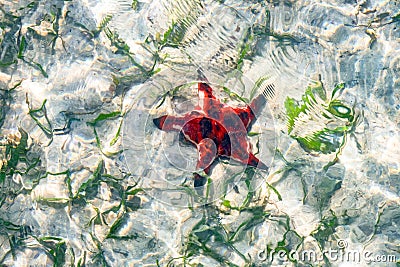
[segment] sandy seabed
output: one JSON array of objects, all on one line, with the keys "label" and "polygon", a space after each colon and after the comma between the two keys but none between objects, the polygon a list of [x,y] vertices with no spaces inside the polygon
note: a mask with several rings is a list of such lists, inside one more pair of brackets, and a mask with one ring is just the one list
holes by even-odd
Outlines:
[{"label": "sandy seabed", "polygon": [[[6,1],[0,2],[0,168],[0,259],[3,266],[354,266],[399,266],[400,125],[400,3],[393,1],[200,1],[193,0],[113,1]],[[205,79],[217,88],[216,94],[233,106],[243,104],[238,97],[250,99],[262,77],[275,84],[275,95],[258,119],[249,138],[261,159],[270,166],[269,172],[245,168],[222,159],[213,169],[209,186],[200,190],[193,188],[192,173],[195,169],[197,154],[195,149],[180,142],[177,134],[162,133],[150,121],[158,114],[178,114],[193,106],[196,100],[194,82]],[[357,120],[351,130],[345,132],[342,144],[335,153],[308,152],[288,132],[285,101],[288,97],[300,101],[307,87],[320,79],[329,97],[338,83],[345,84],[338,98],[354,110]],[[319,122],[313,116],[306,118],[299,132],[314,131]],[[337,154],[339,160],[331,165]]]}]

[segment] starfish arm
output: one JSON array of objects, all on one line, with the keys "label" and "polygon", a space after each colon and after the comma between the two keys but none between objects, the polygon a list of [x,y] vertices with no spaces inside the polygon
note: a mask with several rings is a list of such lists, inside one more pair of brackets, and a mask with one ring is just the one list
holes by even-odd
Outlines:
[{"label": "starfish arm", "polygon": [[255,167],[260,169],[268,171],[269,169],[269,167],[257,158],[254,154],[250,153],[249,154],[249,158],[247,164],[249,166]]},{"label": "starfish arm", "polygon": [[216,99],[212,92],[212,88],[206,83],[198,83],[198,92],[199,98],[205,98]]},{"label": "starfish arm", "polygon": [[233,108],[234,111],[238,116],[242,122],[247,131],[250,129],[252,124],[255,120],[256,119],[254,114],[249,106],[248,106],[244,108]]},{"label": "starfish arm", "polygon": [[258,117],[265,106],[267,102],[267,100],[270,100],[274,98],[275,94],[275,86],[273,83],[269,83],[264,86],[264,91],[251,101],[250,106],[255,118]]},{"label": "starfish arm", "polygon": [[249,106],[250,109],[253,114],[254,118],[260,115],[267,102],[267,101],[263,94],[261,94],[252,100],[252,101]]},{"label": "starfish arm", "polygon": [[233,108],[234,111],[239,117],[242,121],[244,126],[245,126],[247,131],[249,131],[252,125],[256,120],[257,118],[261,113],[266,104],[267,100],[263,94],[261,94],[252,100],[252,101],[249,106],[237,108]]},{"label": "starfish arm", "polygon": [[[199,158],[196,166],[199,171],[199,169],[203,170],[208,176],[210,173],[212,164],[217,156],[217,150],[216,146],[212,140],[207,138],[208,139],[203,139],[198,145]],[[197,187],[204,186],[207,180],[206,177],[204,177],[197,173],[194,173],[194,187]]]},{"label": "starfish arm", "polygon": [[[198,106],[194,109],[198,110],[201,110],[207,114],[208,115],[215,113],[218,113],[220,108],[222,108],[224,105],[214,96],[212,92],[212,88],[209,85],[205,83],[198,83]],[[210,116],[213,117],[213,115]]]},{"label": "starfish arm", "polygon": [[205,170],[204,171],[208,174],[209,173],[211,164],[212,164],[217,156],[217,148],[213,140],[212,140],[208,138],[201,140],[197,147],[199,155],[198,161],[197,164],[197,169]]},{"label": "starfish arm", "polygon": [[233,108],[234,111],[239,117],[242,121],[244,126],[245,126],[247,131],[249,131],[252,125],[256,120],[257,118],[261,113],[266,104],[267,100],[263,94],[261,94],[252,100],[252,101],[249,106],[242,108]]},{"label": "starfish arm", "polygon": [[180,117],[165,115],[158,118],[153,119],[153,122],[157,128],[158,128],[165,131],[180,131],[185,124],[185,122],[188,120],[184,117]]}]

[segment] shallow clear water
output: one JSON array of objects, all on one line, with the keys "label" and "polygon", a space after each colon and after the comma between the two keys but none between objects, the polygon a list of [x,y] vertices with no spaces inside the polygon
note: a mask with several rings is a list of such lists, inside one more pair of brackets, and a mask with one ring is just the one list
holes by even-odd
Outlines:
[{"label": "shallow clear water", "polygon": [[[400,178],[400,100],[400,3],[396,1],[201,1],[194,0],[122,1],[15,1],[0,1],[0,168],[0,261],[3,266],[355,266],[395,266],[399,264]],[[258,116],[247,137],[255,155],[269,167],[269,171],[245,167],[228,158],[216,162],[204,187],[194,188],[193,180],[198,154],[195,148],[182,140],[177,132],[167,133],[156,128],[152,120],[162,115],[183,115],[198,106],[197,85],[198,81],[207,81],[213,88],[215,96],[227,105],[243,107],[270,85],[274,85],[275,93]]]}]

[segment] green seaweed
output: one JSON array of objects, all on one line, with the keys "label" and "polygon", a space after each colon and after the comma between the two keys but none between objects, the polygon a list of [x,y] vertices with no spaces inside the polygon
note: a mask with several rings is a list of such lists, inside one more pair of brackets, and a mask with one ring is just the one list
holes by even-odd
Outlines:
[{"label": "green seaweed", "polygon": [[27,5],[21,7],[17,10],[13,12],[7,11],[0,5],[0,12],[1,16],[0,23],[0,28],[4,34],[2,39],[0,39],[0,51],[4,51],[3,54],[2,59],[0,62],[0,68],[6,69],[11,66],[17,64],[19,60],[27,63],[35,68],[39,69],[46,78],[47,74],[43,68],[39,63],[28,60],[24,57],[24,53],[27,45],[26,36],[21,34],[22,23],[22,19],[25,14],[37,8],[38,4],[38,1],[34,1]]},{"label": "green seaweed", "polygon": [[25,49],[27,42],[26,44],[25,36],[22,36],[20,41],[19,46],[17,57],[19,59],[23,59],[24,56],[23,56]]},{"label": "green seaweed", "polygon": [[[334,97],[345,87],[342,83],[335,86],[330,99],[327,98],[325,90],[321,82],[318,82],[307,88],[300,102],[288,97],[285,102],[288,132],[292,138],[296,139],[302,148],[308,152],[316,152],[326,154],[337,152],[336,157],[345,143],[346,136],[353,128],[355,120],[353,109],[345,105],[342,101]],[[326,124],[324,128],[317,128],[310,133],[310,129],[303,129],[298,127],[314,127],[311,123],[314,119],[316,123],[322,122]],[[305,124],[305,118],[308,118],[310,125]],[[298,128],[296,134],[292,134],[295,127]],[[338,121],[337,125],[332,124],[333,121]],[[301,131],[309,133],[303,135]]]},{"label": "green seaweed", "polygon": [[335,191],[339,190],[340,189],[342,185],[342,181],[340,180],[332,179],[326,176],[322,176],[319,180],[315,188],[314,189],[313,196],[316,198],[317,202],[317,207],[321,213],[326,207],[327,207],[331,198]]},{"label": "green seaweed", "polygon": [[[10,254],[15,260],[16,256],[16,252],[19,250],[24,250],[25,248],[38,249],[43,250],[46,254],[51,260],[54,266],[64,266],[66,260],[65,258],[67,246],[66,247],[66,242],[63,238],[55,236],[48,236],[40,237],[33,235],[30,227],[26,225],[19,225],[3,220],[5,219],[0,218],[0,233],[7,235],[8,239],[8,243],[10,248],[3,256],[0,260],[1,265]],[[7,229],[9,232],[3,232],[2,229]],[[30,237],[37,241],[33,243]]]},{"label": "green seaweed", "polygon": [[53,134],[52,127],[47,115],[46,105],[47,99],[45,99],[42,104],[38,109],[33,109],[29,108],[29,113],[28,113],[31,117],[36,123],[39,127],[45,133],[47,137],[52,138]]},{"label": "green seaweed", "polygon": [[115,48],[115,52],[116,54],[120,54],[128,57],[131,63],[141,71],[145,76],[145,77],[149,77],[153,75],[154,73],[154,64],[152,69],[148,70],[144,69],[146,68],[135,61],[134,56],[134,54],[130,51],[130,47],[128,45],[123,39],[119,37],[119,35],[116,31],[112,31],[108,26],[101,30],[103,31],[111,43],[111,45]]},{"label": "green seaweed", "polygon": [[0,172],[0,183],[4,183],[6,176],[12,176],[17,169],[17,167],[18,163],[22,160],[26,160],[26,155],[29,150],[28,144],[28,134],[21,128],[19,128],[19,133],[20,131],[21,136],[20,140],[17,146],[14,146],[10,144],[6,144],[5,158],[7,159],[6,163],[2,165]]},{"label": "green seaweed", "polygon": [[9,249],[5,254],[4,252],[3,258],[0,259],[0,263],[1,265],[10,254],[14,260],[16,257],[16,251],[20,248],[22,248],[27,245],[25,243],[25,238],[19,236],[14,234],[8,234],[7,236],[7,240],[10,247],[10,251]]},{"label": "green seaweed", "polygon": [[244,232],[264,222],[270,215],[269,213],[264,211],[264,207],[260,206],[255,206],[257,207],[247,208],[243,208],[242,211],[251,212],[251,217],[245,221],[241,223],[233,233],[231,233],[228,239],[230,243],[231,242],[240,241],[240,235]]},{"label": "green seaweed", "polygon": [[30,60],[32,59],[27,59],[24,54],[27,46],[28,44],[24,35],[23,34],[17,44],[19,48],[18,49],[17,58],[21,60],[27,64],[39,70],[44,77],[47,78],[48,78],[48,74],[47,73],[44,69],[42,65],[37,62]]},{"label": "green seaweed", "polygon": [[323,249],[325,245],[325,244],[329,239],[335,232],[336,227],[340,224],[337,217],[334,211],[330,210],[330,214],[327,215],[322,218],[319,225],[316,230],[314,230],[311,234],[318,242],[321,246]]},{"label": "green seaweed", "polygon": [[376,220],[374,226],[373,232],[368,239],[366,243],[368,243],[367,244],[371,242],[377,233],[381,222],[381,217],[384,213],[386,207],[387,209],[387,203],[385,202],[381,203],[380,203],[378,207],[378,211],[376,216]]},{"label": "green seaweed", "polygon": [[50,257],[53,262],[53,266],[62,266],[65,264],[66,244],[65,240],[63,238],[51,236],[47,236],[49,237],[44,237],[38,238],[34,237],[43,247],[45,250],[46,254]]},{"label": "green seaweed", "polygon": [[84,251],[83,254],[83,256],[79,259],[77,263],[77,267],[82,267],[86,266],[86,251]]},{"label": "green seaweed", "polygon": [[304,138],[302,137],[297,137],[295,138],[299,143],[302,148],[307,151],[312,151],[321,152],[325,154],[331,153],[336,151],[340,147],[342,143],[342,139],[345,133],[328,129],[324,129],[324,130],[316,132],[311,135]]},{"label": "green seaweed", "polygon": [[91,177],[85,182],[81,184],[73,198],[83,198],[85,195],[85,200],[89,197],[86,195],[90,192],[87,191],[91,190],[89,191],[97,192],[97,188],[100,183],[101,179],[101,176],[104,170],[104,161],[100,160],[98,164],[96,169]]},{"label": "green seaweed", "polygon": [[306,165],[308,163],[304,161],[300,159],[293,162],[289,162],[283,155],[282,152],[278,149],[277,148],[275,152],[276,158],[276,159],[280,159],[285,163],[284,167],[278,170],[271,174],[271,176],[278,175],[276,174],[281,174],[282,179],[286,178],[291,172],[295,172],[296,173],[298,177],[300,177],[302,184],[303,197],[302,201],[304,205],[306,198],[308,194],[308,192],[305,181],[303,177],[302,167],[303,169]]},{"label": "green seaweed", "polygon": [[123,236],[117,235],[118,230],[120,229],[122,224],[125,223],[127,218],[126,217],[127,214],[124,211],[115,221],[111,226],[107,235],[106,238],[113,239],[135,239],[138,237],[134,235],[127,235]]},{"label": "green seaweed", "polygon": [[297,259],[291,257],[290,252],[297,251],[304,242],[304,238],[291,228],[291,223],[289,215],[281,215],[283,216],[270,217],[270,220],[276,223],[285,231],[282,236],[282,239],[276,243],[276,245],[271,244],[267,244],[265,251],[266,255],[270,255],[272,258],[268,259],[271,263],[274,259],[275,255],[281,251],[284,251],[285,259],[289,261],[297,264],[298,263]]},{"label": "green seaweed", "polygon": [[107,214],[112,213],[118,214],[117,218],[109,228],[106,238],[113,239],[122,239],[126,240],[136,238],[135,236],[122,236],[118,234],[120,227],[127,218],[128,212],[130,212],[138,209],[141,203],[128,201],[128,197],[135,198],[138,193],[143,192],[143,188],[136,188],[135,185],[124,188],[120,183],[123,178],[119,179],[110,175],[102,173],[103,167],[101,161],[98,167],[90,180],[89,180],[84,184],[82,184],[79,190],[82,196],[85,196],[84,201],[89,198],[91,198],[90,194],[98,192],[97,188],[100,182],[104,182],[119,194],[119,203],[116,205],[102,212],[97,207],[93,207],[96,213],[96,215],[88,221],[88,226],[91,226],[92,224],[99,225],[107,224],[104,219]]},{"label": "green seaweed", "polygon": [[223,243],[231,249],[236,250],[232,245],[227,238],[227,234],[224,228],[219,224],[211,226],[206,223],[206,216],[203,216],[202,220],[196,224],[192,231],[189,235],[186,245],[185,256],[185,260],[201,252],[202,254],[212,258],[216,260],[217,262],[222,263],[226,266],[238,266],[229,261],[230,260],[223,256],[218,253],[207,244],[211,238],[214,238],[214,243]]},{"label": "green seaweed", "polygon": [[[62,18],[62,9],[56,5],[51,5],[48,9],[48,13],[44,14],[44,15],[41,19],[37,21],[35,27],[27,26],[28,32],[27,36],[31,36],[35,39],[42,41],[47,45],[45,46],[50,48],[49,54],[54,55],[56,51],[55,50],[56,43],[59,38],[63,48],[66,53],[65,43],[60,33],[60,27],[62,22],[65,22]],[[29,60],[26,61],[24,57],[25,56],[21,55],[21,59],[25,60],[27,63],[39,69],[47,79],[47,74],[44,69],[39,63]],[[42,27],[41,24],[43,21],[51,25],[45,28],[46,32],[45,36],[39,33],[36,28],[37,26]]]},{"label": "green seaweed", "polygon": [[99,34],[101,31],[105,30],[105,29],[112,19],[114,17],[111,15],[106,15],[101,21],[98,27],[97,31],[93,32],[93,33],[95,36]]},{"label": "green seaweed", "polygon": [[55,47],[57,39],[60,39],[63,47],[64,51],[66,51],[65,44],[64,46],[64,41],[61,36],[59,32],[60,24],[60,17],[62,12],[61,8],[57,8],[54,4],[50,9],[50,13],[51,19],[50,17],[51,24],[51,28],[49,32],[48,31],[48,36],[52,36],[53,37],[49,44],[51,44],[51,52],[53,56],[55,53]]},{"label": "green seaweed", "polygon": [[131,7],[133,10],[137,10],[138,4],[138,0],[132,0]]},{"label": "green seaweed", "polygon": [[20,81],[16,82],[12,87],[5,89],[0,88],[0,130],[2,126],[6,117],[6,115],[8,111],[10,103],[12,100],[12,95],[11,95],[14,90],[21,85],[22,81],[21,79]]},{"label": "green seaweed", "polygon": [[113,239],[121,239],[126,240],[133,239],[137,239],[137,234],[129,235],[118,235],[118,232],[123,224],[127,221],[128,212],[138,208],[137,206],[133,207],[127,200],[128,196],[135,196],[139,193],[145,191],[141,188],[129,187],[125,190],[117,186],[116,189],[120,192],[121,200],[118,206],[116,206],[102,213],[102,216],[110,212],[118,213],[118,217],[110,227],[106,238]]},{"label": "green seaweed", "polygon": [[250,101],[250,100],[241,96],[240,96],[236,93],[232,91],[228,88],[224,86],[223,88],[222,86],[223,91],[228,94],[231,99],[239,100],[240,101],[244,103],[249,103]]},{"label": "green seaweed", "polygon": [[120,136],[123,123],[123,121],[122,119],[119,125],[116,133],[114,137],[110,142],[110,146],[112,146],[116,143]]},{"label": "green seaweed", "polygon": [[[93,127],[93,130],[97,146],[98,146],[102,154],[108,157],[109,157],[113,156],[122,152],[122,150],[118,151],[114,153],[105,153],[103,150],[103,146],[96,129],[98,124],[106,120],[113,120],[121,117],[122,115],[120,111],[113,111],[115,112],[106,113],[102,113],[97,116],[94,120],[87,122],[87,124]],[[110,146],[114,145],[119,138],[120,136],[123,120],[121,120],[118,127],[115,135],[110,142]]]},{"label": "green seaweed", "polygon": [[92,233],[90,233],[90,235],[97,248],[97,252],[93,254],[92,261],[95,266],[110,267],[112,266],[107,262],[107,261],[105,257],[103,248],[102,247],[102,242]]},{"label": "green seaweed", "polygon": [[165,101],[168,96],[174,98],[172,97],[179,95],[177,94],[180,90],[189,88],[190,87],[195,84],[197,84],[197,82],[191,82],[189,83],[184,84],[174,87],[173,89],[169,90],[161,95],[157,101],[159,102],[155,109],[157,109],[163,105]]},{"label": "green seaweed", "polygon": [[262,77],[258,78],[250,92],[250,94],[249,98],[252,99],[260,92],[263,92],[261,91],[265,88],[261,89],[261,87],[265,84],[263,83],[267,81],[272,77],[268,76],[260,76]]},{"label": "green seaweed", "polygon": [[121,112],[119,111],[113,111],[115,112],[106,113],[102,113],[97,116],[93,121],[88,122],[88,124],[92,126],[95,126],[98,125],[96,124],[105,120],[113,119],[117,118],[121,116]]},{"label": "green seaweed", "polygon": [[12,65],[17,63],[18,59],[19,49],[15,44],[17,43],[16,38],[21,25],[21,18],[18,16],[12,14],[5,11],[1,5],[0,7],[1,16],[0,23],[0,27],[4,33],[4,37],[0,41],[0,49],[7,52],[4,56],[0,62],[0,67],[5,68]]},{"label": "green seaweed", "polygon": [[163,38],[160,43],[160,46],[165,47],[171,47],[178,48],[180,43],[183,39],[185,32],[183,27],[183,29],[181,28],[179,23],[175,22],[172,22],[172,24],[168,29],[163,35]]},{"label": "green seaweed", "polygon": [[312,86],[308,86],[302,98],[302,102],[298,103],[298,101],[288,97],[285,102],[286,113],[288,120],[288,133],[290,134],[294,126],[295,122],[297,118],[301,113],[305,113],[308,110],[309,106],[314,104],[316,100],[316,96],[323,100],[326,100],[326,94],[322,84],[319,82]]},{"label": "green seaweed", "polygon": [[[231,180],[238,176],[240,176],[244,173],[244,178],[245,184],[247,188],[247,193],[245,198],[241,204],[240,206],[236,207],[230,205],[229,201],[225,203],[223,199],[223,205],[230,208],[231,209],[242,211],[247,209],[251,203],[254,197],[255,193],[255,191],[252,185],[252,181],[254,180],[254,176],[257,175],[256,169],[252,167],[247,167],[244,171],[239,173],[234,176]],[[266,182],[265,182],[267,186],[277,197],[280,202],[282,198],[279,192],[275,187],[270,184]],[[228,184],[231,181],[227,181]]]},{"label": "green seaweed", "polygon": [[[0,199],[0,207],[9,200],[23,193],[29,193],[39,182],[42,178],[43,169],[41,165],[41,158],[35,153],[31,153],[33,145],[28,145],[29,135],[21,128],[19,128],[19,133],[20,137],[16,140],[8,139],[0,144],[3,148],[3,153],[2,157],[3,163],[0,169],[0,190],[1,194]],[[21,175],[24,179],[24,184],[17,183],[11,178],[16,174]]]},{"label": "green seaweed", "polygon": [[247,193],[246,197],[239,209],[243,209],[244,208],[249,206],[247,205],[250,205],[252,198],[253,200],[254,195],[254,191],[252,187],[251,181],[252,181],[255,174],[255,169],[253,168],[246,168],[244,172],[245,174],[245,183],[248,190]]},{"label": "green seaweed", "polygon": [[[233,228],[229,229],[220,222],[220,211],[211,205],[204,206],[205,210],[201,219],[192,229],[185,243],[184,258],[184,264],[193,257],[200,254],[209,257],[226,266],[236,266],[236,263],[231,261],[230,257],[226,257],[226,253],[222,254],[219,253],[219,248],[222,247],[242,258],[246,262],[247,266],[251,266],[251,260],[248,256],[243,254],[236,246],[236,243],[239,243],[243,241],[243,236],[252,229],[270,218],[270,213],[265,211],[265,206],[244,207],[239,211],[241,216],[246,216],[246,219],[238,225]],[[231,208],[229,200],[225,200],[221,203],[226,207]]]},{"label": "green seaweed", "polygon": [[[164,47],[168,47],[179,48],[182,44],[188,31],[196,22],[198,15],[194,13],[196,13],[198,6],[192,6],[191,12],[183,14],[180,18],[172,22],[167,31],[165,31],[163,35],[163,40],[158,36],[158,44],[160,50]],[[201,7],[201,2],[197,2],[196,4],[199,4]],[[191,2],[195,3],[195,1]]]},{"label": "green seaweed", "polygon": [[390,18],[392,18],[392,22],[396,22],[400,21],[400,12],[395,15]]},{"label": "green seaweed", "polygon": [[253,53],[252,45],[255,37],[252,33],[251,35],[251,31],[250,28],[247,32],[247,36],[244,39],[243,43],[240,48],[239,51],[239,55],[236,63],[237,69],[237,70],[241,70],[244,64],[244,60],[246,59],[250,59]]}]

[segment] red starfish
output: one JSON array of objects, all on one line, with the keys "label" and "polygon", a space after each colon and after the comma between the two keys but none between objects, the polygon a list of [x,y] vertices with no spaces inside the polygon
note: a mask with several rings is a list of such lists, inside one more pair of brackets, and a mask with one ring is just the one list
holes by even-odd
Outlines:
[{"label": "red starfish", "polygon": [[[217,157],[229,158],[246,165],[256,167],[264,170],[268,170],[267,166],[254,156],[251,150],[251,145],[247,138],[247,134],[255,120],[266,104],[266,98],[261,94],[254,99],[251,104],[244,107],[236,107],[234,108],[220,102],[212,93],[212,89],[207,83],[198,83],[198,89],[199,103],[192,111],[182,116],[174,116],[166,115],[153,119],[154,124],[160,129],[166,131],[176,131],[182,133],[185,140],[197,147],[199,154],[197,169],[202,169],[208,176],[212,164]],[[195,176],[195,187],[204,185],[205,181],[203,177],[196,173]]]}]

